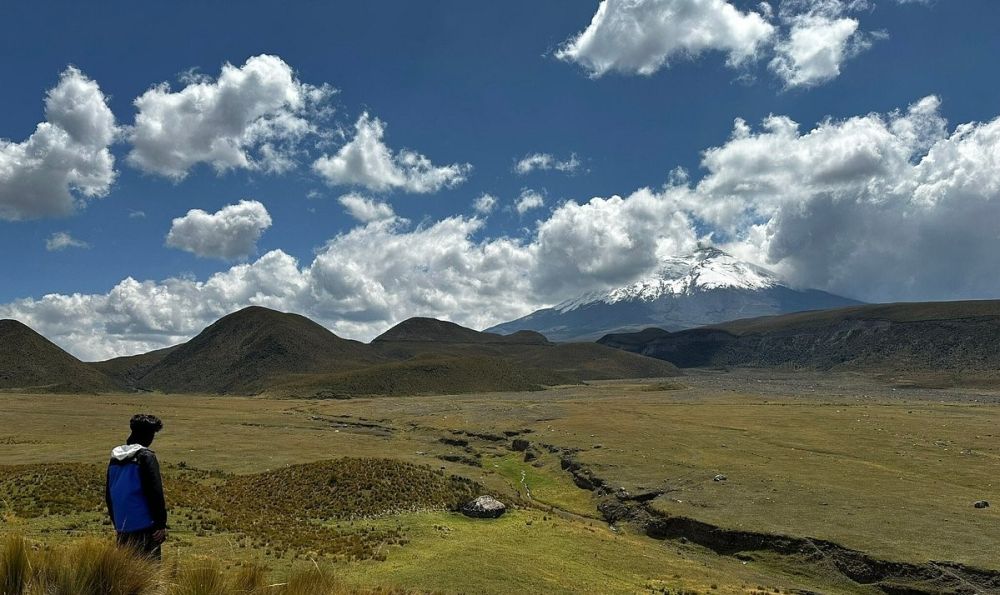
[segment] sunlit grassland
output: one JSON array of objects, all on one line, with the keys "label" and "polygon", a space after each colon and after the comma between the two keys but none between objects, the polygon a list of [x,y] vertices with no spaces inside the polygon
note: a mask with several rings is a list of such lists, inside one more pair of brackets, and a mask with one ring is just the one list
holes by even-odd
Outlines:
[{"label": "sunlit grassland", "polygon": [[[577,458],[601,476],[630,490],[665,490],[652,506],[669,514],[691,517],[725,527],[826,539],[886,558],[912,561],[947,560],[1000,569],[1000,561],[985,543],[1000,540],[1000,517],[972,507],[973,501],[1000,499],[1000,486],[995,471],[1000,460],[1000,405],[994,402],[958,401],[948,392],[882,398],[876,392],[831,398],[820,395],[760,396],[749,391],[723,394],[695,393],[697,401],[666,402],[654,396],[603,404],[600,416],[573,416],[551,422],[559,443],[582,449]],[[716,474],[725,474],[727,481],[712,481]]]},{"label": "sunlit grassland", "polygon": [[591,492],[578,488],[559,467],[557,462],[552,461],[553,457],[543,454],[539,454],[539,466],[524,462],[522,452],[497,457],[489,458],[483,463],[488,467],[492,467],[502,476],[524,497],[543,507],[552,506],[578,515],[599,518],[596,506],[596,501]]},{"label": "sunlit grassland", "polygon": [[763,587],[772,592],[775,587],[849,588],[840,583],[820,577],[799,578],[782,572],[742,564],[738,559],[714,557],[695,547],[668,545],[640,536],[610,531],[603,524],[574,522],[533,509],[522,509],[495,520],[479,521],[443,513],[407,515],[397,519],[409,528],[410,545],[397,551],[384,563],[365,562],[341,568],[342,577],[358,585],[415,585],[446,592],[499,593],[632,593],[660,591],[714,593],[744,593]]},{"label": "sunlit grassland", "polygon": [[[153,445],[165,468],[175,528],[166,554],[184,559],[208,556],[227,566],[258,560],[278,574],[314,558],[332,567],[350,583],[454,592],[573,591],[633,592],[652,589],[746,592],[759,586],[843,592],[837,577],[817,576],[787,560],[747,563],[676,542],[659,542],[574,515],[598,517],[594,495],[576,487],[559,465],[559,456],[570,455],[615,489],[664,492],[650,504],[663,511],[728,527],[826,539],[891,560],[949,560],[990,568],[1000,567],[992,549],[1000,540],[1000,487],[995,478],[1000,456],[1000,398],[986,390],[894,390],[892,386],[848,376],[695,373],[670,384],[613,382],[527,393],[312,401],[206,396],[138,395],[64,396],[0,394],[0,465],[80,462],[102,469],[111,447],[124,441],[130,414],[145,410],[163,416],[167,428]],[[309,521],[348,533],[392,529],[364,555],[338,559],[311,545],[275,545],[280,540],[256,538],[218,520],[219,513],[185,500],[193,489],[181,479],[217,488],[222,478],[284,470],[287,466],[346,457],[389,458],[464,477],[519,508],[497,521],[474,521],[445,510],[383,514],[356,520]],[[45,499],[53,514],[26,517],[0,502],[1,531],[18,530],[37,540],[58,542],[110,531],[98,503],[90,509],[64,508],[55,497]],[[509,449],[510,439],[480,439],[465,433],[504,437],[515,431],[542,454],[536,466]],[[480,466],[439,459],[457,453]],[[993,500],[990,509],[973,509],[973,500]],[[443,438],[468,440],[466,447],[441,442]],[[527,501],[521,472],[533,498]],[[711,481],[720,472],[727,481]]]}]

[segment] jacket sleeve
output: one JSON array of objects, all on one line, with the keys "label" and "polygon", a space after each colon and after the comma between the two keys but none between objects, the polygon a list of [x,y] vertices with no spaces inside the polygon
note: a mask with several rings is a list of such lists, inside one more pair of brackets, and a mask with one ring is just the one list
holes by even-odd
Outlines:
[{"label": "jacket sleeve", "polygon": [[158,461],[153,451],[146,449],[139,454],[140,474],[143,491],[154,523],[152,529],[157,530],[167,527],[167,514],[161,476]]},{"label": "jacket sleeve", "polygon": [[113,508],[113,504],[111,496],[110,475],[110,463],[108,469],[106,473],[105,496],[106,503],[108,514],[111,520],[111,523],[114,528],[115,525]]}]

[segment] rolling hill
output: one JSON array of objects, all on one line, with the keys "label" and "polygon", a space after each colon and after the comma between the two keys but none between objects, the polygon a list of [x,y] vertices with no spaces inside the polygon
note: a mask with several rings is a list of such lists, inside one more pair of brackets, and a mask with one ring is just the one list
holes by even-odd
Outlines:
[{"label": "rolling hill", "polygon": [[508,335],[504,335],[478,331],[447,321],[422,317],[413,317],[394,326],[372,340],[372,344],[407,343],[466,344],[485,345],[489,344],[504,345],[543,345],[549,343],[548,339],[540,333],[529,331],[521,331]]},{"label": "rolling hill", "polygon": [[489,357],[502,359],[515,364],[523,369],[535,369],[557,374],[565,383],[591,380],[674,376],[679,373],[674,366],[648,357],[639,357],[592,343],[551,343],[540,333],[529,331],[522,331],[509,335],[475,331],[452,323],[423,318],[412,318],[395,326],[373,340],[371,345],[385,356],[400,360],[409,358],[433,356],[458,358],[469,357]]},{"label": "rolling hill", "polygon": [[111,378],[117,385],[130,390],[136,390],[140,379],[168,355],[180,346],[176,345],[170,347],[132,356],[124,356],[98,362],[89,363],[90,366],[102,372]]},{"label": "rolling hill", "polygon": [[326,373],[365,367],[379,362],[381,358],[365,344],[341,338],[320,325],[301,315],[284,313],[257,306],[242,309],[218,320],[189,341],[172,350],[138,379],[136,384],[139,388],[167,392],[196,392],[254,394],[266,388],[271,378],[292,373]]},{"label": "rolling hill", "polygon": [[648,329],[638,333],[609,334],[598,341],[604,345],[669,361],[681,367],[716,366],[779,366],[823,369],[848,368],[906,372],[910,371],[995,374],[1000,370],[1000,300],[989,301],[939,302],[868,305],[733,321],[728,323],[670,333],[659,329]]},{"label": "rolling hill", "polygon": [[0,389],[14,389],[44,392],[105,392],[117,389],[116,382],[102,372],[85,364],[27,326],[17,321],[6,319],[0,321]]},{"label": "rolling hill", "polygon": [[541,390],[547,386],[579,383],[585,380],[675,376],[680,372],[670,363],[595,344],[554,344],[538,333],[526,331],[507,336],[480,332],[449,322],[426,318],[412,318],[393,327],[368,344],[344,339],[303,316],[250,306],[221,318],[186,343],[143,354],[90,363],[81,362],[17,321],[1,321],[0,333],[0,388],[73,392],[156,391],[167,393],[193,393],[325,397]]},{"label": "rolling hill", "polygon": [[535,330],[556,341],[593,341],[608,333],[637,331],[651,326],[673,331],[742,318],[855,305],[861,302],[813,289],[793,289],[770,271],[737,259],[718,249],[706,247],[684,256],[665,259],[653,274],[622,287],[585,294],[552,307],[539,310],[519,319],[489,328],[487,332],[508,333],[523,330]]},{"label": "rolling hill", "polygon": [[575,378],[556,372],[534,367],[527,367],[502,357],[474,356],[463,357],[435,356],[422,356],[356,370],[330,374],[293,374],[276,379],[264,393],[270,396],[317,398],[349,398],[355,396],[402,396],[432,394],[457,394],[479,392],[539,391],[548,386],[577,383]]}]

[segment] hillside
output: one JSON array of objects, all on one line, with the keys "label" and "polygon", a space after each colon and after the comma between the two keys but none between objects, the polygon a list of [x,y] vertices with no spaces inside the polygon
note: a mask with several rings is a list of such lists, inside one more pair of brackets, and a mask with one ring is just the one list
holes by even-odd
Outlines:
[{"label": "hillside", "polygon": [[492,327],[488,332],[509,333],[521,330],[535,330],[556,341],[593,341],[609,333],[630,332],[652,327],[674,331],[743,318],[854,305],[857,301],[817,290],[790,287],[774,273],[711,247],[704,247],[688,255],[664,259],[653,273],[628,285],[581,295],[550,308],[541,309],[522,318]]},{"label": "hillside", "polygon": [[478,331],[447,321],[422,317],[414,317],[397,324],[371,341],[375,344],[389,342],[404,342],[450,344],[461,344],[465,343],[476,344],[547,344],[548,340],[540,333],[529,331],[523,331],[509,335],[503,335]]},{"label": "hillside", "polygon": [[869,305],[734,321],[729,323],[672,333],[650,329],[639,333],[611,334],[599,339],[601,344],[670,361],[681,367],[714,366],[780,366],[824,369],[853,368],[893,371],[919,371],[992,374],[1000,370],[1000,301],[967,301]]},{"label": "hillside", "polygon": [[506,336],[492,333],[475,331],[452,323],[414,317],[399,324],[372,341],[371,345],[386,357],[401,360],[430,356],[455,358],[484,357],[498,358],[515,364],[523,370],[531,369],[556,374],[564,382],[579,382],[588,380],[673,376],[679,374],[675,366],[650,358],[633,355],[592,343],[553,344],[538,332],[522,331]]},{"label": "hillside", "polygon": [[548,386],[577,383],[576,378],[553,371],[523,365],[500,357],[480,356],[457,357],[439,356],[427,356],[334,374],[311,374],[291,375],[277,379],[265,394],[269,396],[319,398],[348,398],[356,396],[399,396],[437,394],[456,394],[492,392],[537,391]]},{"label": "hillside", "polygon": [[340,338],[325,328],[303,316],[279,312],[261,307],[249,307],[221,318],[189,341],[171,351],[137,381],[138,388],[172,392],[197,392],[254,394],[265,388],[271,378],[290,373],[331,372],[363,367],[379,362],[380,358],[366,344]]},{"label": "hillside", "polygon": [[86,363],[86,364],[110,377],[119,385],[131,390],[135,390],[140,379],[167,356],[180,346],[170,347],[136,355],[119,357],[103,361]]},{"label": "hillside", "polygon": [[110,377],[80,361],[24,324],[14,320],[0,320],[0,389],[14,389],[49,392],[102,392],[115,391],[118,387]]},{"label": "hillside", "polygon": [[536,332],[522,331],[509,336],[480,332],[449,322],[426,318],[412,318],[393,327],[368,344],[344,339],[303,316],[251,306],[221,318],[186,343],[148,353],[85,364],[72,357],[24,325],[13,321],[4,321],[0,329],[7,337],[0,346],[0,388],[78,392],[101,392],[115,390],[223,394],[336,397],[360,395],[447,394],[482,392],[538,390],[547,386],[582,383],[587,380],[674,376],[680,372],[670,363],[595,344],[554,344]]}]

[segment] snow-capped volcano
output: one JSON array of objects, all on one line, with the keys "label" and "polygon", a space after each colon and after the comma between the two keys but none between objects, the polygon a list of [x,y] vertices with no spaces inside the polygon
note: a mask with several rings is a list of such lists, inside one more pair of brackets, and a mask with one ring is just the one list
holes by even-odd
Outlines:
[{"label": "snow-capped volcano", "polygon": [[771,271],[741,260],[713,247],[705,247],[687,255],[665,259],[653,274],[621,287],[588,293],[513,321],[487,329],[492,332],[511,333],[520,330],[535,330],[556,341],[595,340],[610,332],[632,331],[650,327],[677,330],[743,318],[852,305],[860,302],[817,290],[797,290],[789,287]]},{"label": "snow-capped volcano", "polygon": [[553,309],[564,313],[588,304],[599,302],[610,304],[626,301],[639,301],[650,302],[665,296],[691,295],[700,291],[727,288],[750,290],[760,290],[782,284],[777,276],[768,270],[740,260],[716,248],[706,246],[686,256],[666,258],[654,274],[636,281],[629,285],[604,291],[591,292],[559,304]]}]

